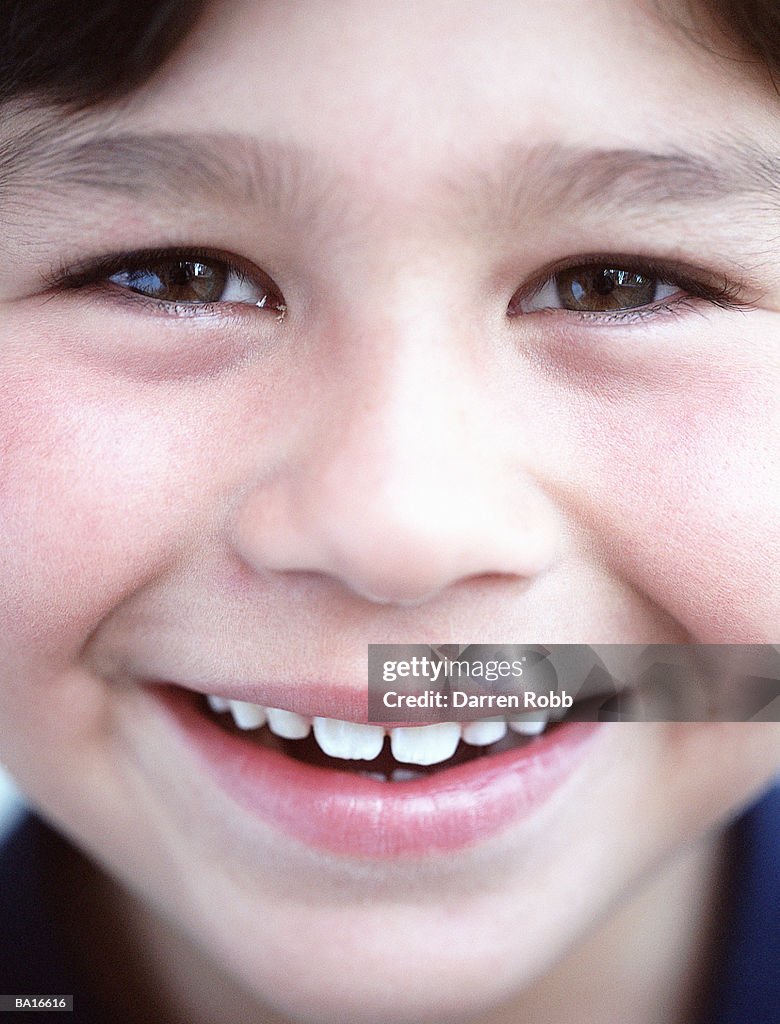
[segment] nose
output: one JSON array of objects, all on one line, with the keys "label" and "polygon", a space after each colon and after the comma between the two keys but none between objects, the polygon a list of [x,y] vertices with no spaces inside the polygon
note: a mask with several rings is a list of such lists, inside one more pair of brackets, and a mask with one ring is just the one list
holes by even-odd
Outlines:
[{"label": "nose", "polygon": [[414,330],[395,326],[358,339],[340,368],[337,359],[321,373],[316,404],[300,414],[307,419],[283,461],[244,492],[235,514],[233,544],[243,561],[259,572],[305,572],[326,575],[360,597],[374,602],[410,605],[422,603],[461,581],[497,576],[530,579],[545,570],[555,558],[560,532],[555,510],[533,477],[533,466],[521,439],[511,437],[482,372],[439,331],[436,343],[419,322]]}]

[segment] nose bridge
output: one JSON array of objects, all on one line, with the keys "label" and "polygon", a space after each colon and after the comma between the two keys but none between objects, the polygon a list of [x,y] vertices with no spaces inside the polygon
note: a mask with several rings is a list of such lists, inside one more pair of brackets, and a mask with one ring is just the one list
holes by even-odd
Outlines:
[{"label": "nose bridge", "polygon": [[469,439],[466,427],[470,419],[467,370],[447,338],[453,327],[422,314],[408,313],[372,331],[367,353],[349,386],[339,396],[334,424],[335,443],[330,456],[331,482],[340,495],[350,492],[350,482],[358,472],[366,510],[375,507],[376,514],[390,514],[399,525],[417,520],[419,529],[424,529],[425,511],[437,502],[448,502],[448,486],[458,474],[458,465],[469,458],[469,448],[478,443],[476,436]]},{"label": "nose bridge", "polygon": [[239,548],[259,568],[281,571],[308,571],[329,575],[365,598],[380,602],[416,603],[465,577],[492,574],[530,575],[541,570],[552,555],[550,524],[530,500],[525,510],[518,498],[517,467],[512,466],[498,436],[496,416],[489,400],[489,387],[471,348],[458,342],[460,327],[444,304],[408,303],[355,331],[337,346],[344,372],[331,375],[306,431],[283,471],[255,490],[244,503],[239,519]]}]

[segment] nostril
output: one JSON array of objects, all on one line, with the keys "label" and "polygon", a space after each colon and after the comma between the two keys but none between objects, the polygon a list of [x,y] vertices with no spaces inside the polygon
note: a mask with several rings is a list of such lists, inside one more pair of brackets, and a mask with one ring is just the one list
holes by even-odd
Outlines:
[{"label": "nostril", "polygon": [[464,575],[449,582],[445,581],[434,587],[429,586],[423,581],[411,575],[394,584],[385,580],[377,580],[373,589],[369,586],[360,586],[353,583],[350,588],[355,595],[374,604],[413,608],[423,605],[445,590],[452,591],[468,588],[469,593],[473,596],[477,589],[486,590],[511,583],[516,596],[525,591],[532,583],[534,577],[520,577],[510,573],[487,572]]}]

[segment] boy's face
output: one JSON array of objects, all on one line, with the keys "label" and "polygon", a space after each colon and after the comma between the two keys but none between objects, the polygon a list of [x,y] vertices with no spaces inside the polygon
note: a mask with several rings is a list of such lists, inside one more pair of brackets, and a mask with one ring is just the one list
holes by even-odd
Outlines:
[{"label": "boy's face", "polygon": [[[658,860],[723,817],[772,775],[780,747],[776,725],[608,727],[591,737],[576,769],[534,813],[448,854],[360,857],[311,844],[234,802],[169,723],[145,684],[153,679],[262,701],[297,709],[299,685],[364,693],[367,642],[488,641],[579,643],[776,642],[780,614],[780,264],[771,160],[780,160],[779,104],[770,84],[739,62],[721,60],[640,6],[612,0],[495,3],[251,2],[216,4],[169,68],[129,103],[86,118],[52,156],[36,134],[2,186],[0,290],[0,754],[37,804],[258,994],[291,1014],[386,1021],[389,991],[400,1019],[455,1018],[501,999],[549,965]],[[114,284],[49,285],[45,276],[121,253],[174,248],[210,267],[227,253],[249,277],[230,276],[231,302],[172,309],[127,289],[129,259],[105,267]],[[131,284],[160,273],[160,257],[148,257]],[[115,134],[156,135],[157,141],[91,142]],[[33,120],[24,111],[3,128],[17,137]]]}]

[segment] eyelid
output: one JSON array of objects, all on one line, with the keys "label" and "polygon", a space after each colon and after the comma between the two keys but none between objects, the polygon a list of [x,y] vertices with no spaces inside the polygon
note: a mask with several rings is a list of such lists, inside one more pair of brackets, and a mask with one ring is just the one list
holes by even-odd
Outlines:
[{"label": "eyelid", "polygon": [[[642,257],[636,255],[608,253],[591,254],[574,257],[568,257],[545,267],[514,292],[508,306],[507,315],[512,318],[527,315],[517,307],[537,294],[558,275],[569,270],[597,266],[610,266],[641,274],[659,281],[677,286],[690,297],[702,299],[724,308],[751,308],[742,299],[742,287],[723,273],[705,270],[677,260]],[[592,320],[604,320],[625,314],[637,314],[640,309],[662,308],[660,303],[655,307],[649,306],[632,309],[601,312],[551,309],[550,312],[560,312]]]}]

